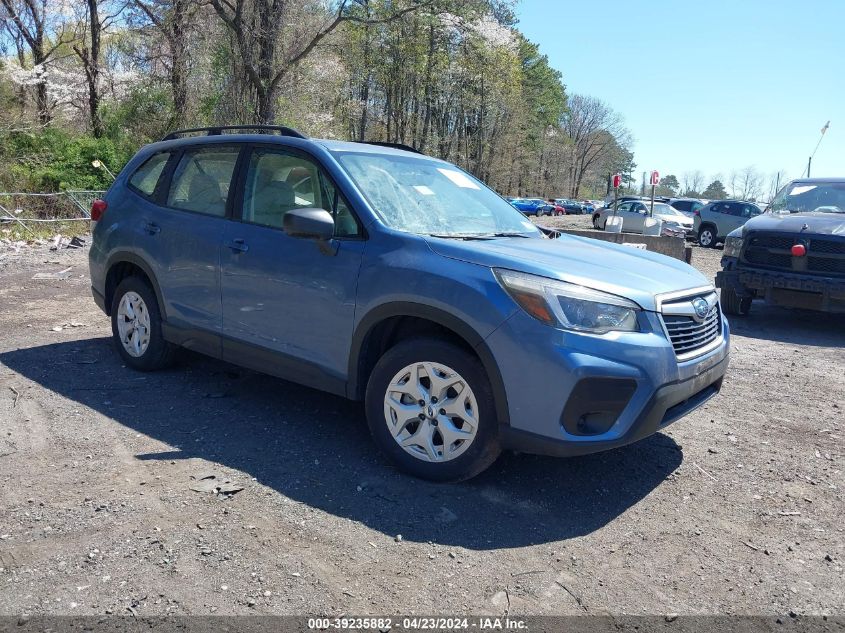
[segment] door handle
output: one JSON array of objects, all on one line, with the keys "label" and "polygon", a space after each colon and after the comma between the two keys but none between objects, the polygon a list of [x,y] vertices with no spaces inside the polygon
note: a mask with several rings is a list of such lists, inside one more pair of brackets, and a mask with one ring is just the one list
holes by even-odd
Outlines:
[{"label": "door handle", "polygon": [[161,230],[160,226],[152,222],[147,222],[144,227],[146,232],[152,235],[158,234]]},{"label": "door handle", "polygon": [[236,252],[246,252],[249,248],[244,239],[235,239],[226,244],[229,248]]}]

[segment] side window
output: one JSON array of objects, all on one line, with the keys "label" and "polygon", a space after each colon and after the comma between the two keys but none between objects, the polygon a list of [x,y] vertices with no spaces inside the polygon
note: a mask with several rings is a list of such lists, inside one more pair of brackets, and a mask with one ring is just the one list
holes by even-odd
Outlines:
[{"label": "side window", "polygon": [[174,172],[166,204],[171,207],[219,217],[225,216],[227,199],[235,166],[240,150],[236,147],[216,147],[212,146],[185,151]]},{"label": "side window", "polygon": [[348,204],[334,185],[321,173],[323,187],[331,209],[326,209],[331,212],[335,223],[335,237],[357,237],[361,236],[361,230],[357,220],[351,210]]},{"label": "side window", "polygon": [[736,203],[730,203],[725,206],[727,206],[726,213],[730,215],[739,217],[743,215],[743,209],[744,205]]},{"label": "side window", "polygon": [[251,155],[245,183],[242,221],[275,228],[283,228],[283,216],[292,209],[310,207],[322,208],[331,213],[335,221],[335,236],[340,237],[360,236],[360,228],[347,203],[317,165],[312,160],[270,149],[256,149]]},{"label": "side window", "polygon": [[729,213],[729,205],[726,203],[716,203],[711,207],[712,212],[725,214]]},{"label": "side window", "polygon": [[152,196],[154,192],[160,176],[170,156],[169,152],[162,152],[154,155],[147,159],[134,173],[129,180],[129,186],[138,192],[148,197]]},{"label": "side window", "polygon": [[629,202],[623,202],[625,203],[620,203],[617,207],[617,212],[626,212],[630,211],[631,203]]}]

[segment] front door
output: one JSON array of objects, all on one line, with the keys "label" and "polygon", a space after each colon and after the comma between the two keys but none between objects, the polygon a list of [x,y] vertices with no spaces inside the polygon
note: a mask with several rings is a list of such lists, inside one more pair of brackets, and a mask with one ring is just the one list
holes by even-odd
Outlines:
[{"label": "front door", "polygon": [[[223,322],[223,356],[231,361],[332,391],[340,391],[347,375],[358,275],[365,243],[360,225],[341,194],[314,159],[287,149],[255,147],[249,155],[240,203],[240,221],[230,222],[225,231],[221,251]],[[325,208],[335,217],[335,238],[327,243],[287,236],[283,229],[283,216],[288,210],[307,207]]]}]

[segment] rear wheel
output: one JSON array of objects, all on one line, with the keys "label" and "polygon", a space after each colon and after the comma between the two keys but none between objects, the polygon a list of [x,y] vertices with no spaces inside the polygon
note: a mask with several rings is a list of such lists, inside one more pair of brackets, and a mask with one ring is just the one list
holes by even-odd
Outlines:
[{"label": "rear wheel", "polygon": [[715,248],[716,244],[716,233],[712,226],[706,225],[699,229],[698,239],[699,245],[706,248]]},{"label": "rear wheel", "polygon": [[595,229],[601,229],[600,222],[600,214],[594,214],[592,219],[593,225]]},{"label": "rear wheel", "polygon": [[172,361],[177,348],[163,339],[159,307],[154,291],[142,278],[131,276],[121,281],[115,291],[111,307],[112,331],[115,344],[119,354],[127,365],[140,371],[152,371],[168,366]]},{"label": "rear wheel", "polygon": [[744,316],[748,314],[750,310],[752,301],[752,297],[741,297],[730,287],[726,287],[721,289],[721,295],[720,299],[723,312],[729,315],[737,315]]},{"label": "rear wheel", "polygon": [[368,424],[376,445],[399,469],[417,477],[443,482],[464,480],[477,475],[494,462],[500,451],[493,394],[485,370],[477,358],[463,349],[442,340],[423,338],[405,341],[388,350],[377,363],[368,381],[365,404]]}]

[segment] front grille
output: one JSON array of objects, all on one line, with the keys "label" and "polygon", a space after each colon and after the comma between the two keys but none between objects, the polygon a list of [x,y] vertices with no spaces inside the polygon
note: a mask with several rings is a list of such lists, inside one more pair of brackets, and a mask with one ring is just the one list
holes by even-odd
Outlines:
[{"label": "front grille", "polygon": [[753,250],[749,249],[745,255],[745,260],[750,263],[762,266],[777,268],[791,269],[792,258],[791,254],[781,254],[763,250]]},{"label": "front grille", "polygon": [[699,322],[690,317],[675,315],[664,315],[663,318],[674,349],[677,355],[685,355],[704,347],[720,336],[721,325],[718,307],[714,307],[703,322]]},{"label": "front grille", "polygon": [[[674,350],[677,356],[687,358],[693,356],[695,352],[707,347],[721,336],[722,328],[721,313],[714,292],[705,295],[693,296],[663,304],[661,316]],[[700,319],[695,316],[694,302],[702,298],[711,306],[705,317]]]},{"label": "front grille", "polygon": [[[747,236],[740,263],[803,274],[838,275],[845,275],[845,240],[834,239],[808,234],[783,235],[752,232]],[[799,243],[805,245],[808,254],[803,257],[793,257],[791,253],[792,246]]]}]

